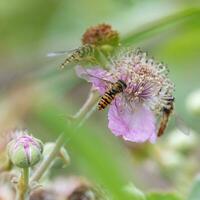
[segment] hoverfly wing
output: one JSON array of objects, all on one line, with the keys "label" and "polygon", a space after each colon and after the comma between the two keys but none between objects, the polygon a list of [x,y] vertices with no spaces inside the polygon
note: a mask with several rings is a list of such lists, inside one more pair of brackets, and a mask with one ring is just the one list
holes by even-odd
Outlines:
[{"label": "hoverfly wing", "polygon": [[47,55],[45,56],[50,57],[55,57],[67,54],[69,53],[66,51],[58,51],[56,52],[51,52],[47,53]]},{"label": "hoverfly wing", "polygon": [[188,136],[190,135],[191,131],[191,129],[187,126],[185,122],[180,116],[175,113],[175,122],[178,129],[184,134]]},{"label": "hoverfly wing", "polygon": [[55,57],[68,54],[72,53],[72,52],[76,50],[65,50],[63,51],[58,51],[46,53],[48,54],[45,56],[50,57]]}]

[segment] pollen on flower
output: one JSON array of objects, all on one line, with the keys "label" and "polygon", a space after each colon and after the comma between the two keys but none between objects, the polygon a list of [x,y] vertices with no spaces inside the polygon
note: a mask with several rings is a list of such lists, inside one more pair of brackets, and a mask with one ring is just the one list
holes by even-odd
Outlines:
[{"label": "pollen on flower", "polygon": [[[111,85],[119,80],[122,80],[127,86],[125,90],[116,96],[110,106],[108,117],[109,122],[108,126],[115,135],[123,137],[126,140],[137,142],[143,142],[147,140],[154,143],[157,137],[156,132],[156,115],[159,115],[162,111],[164,107],[168,108],[168,100],[173,98],[174,85],[168,77],[169,72],[167,68],[163,63],[157,62],[152,58],[147,57],[147,53],[143,52],[139,49],[133,50],[125,49],[112,59],[110,64],[108,66],[108,70],[100,69],[101,68],[96,69],[82,70],[79,67],[78,74],[82,77],[93,83],[93,85],[101,94],[108,90]],[[105,81],[105,73],[106,75],[106,79],[111,81]]]},{"label": "pollen on flower", "polygon": [[111,26],[107,24],[100,24],[96,26],[88,28],[84,34],[83,33],[82,42],[84,46],[86,44],[98,46],[99,45],[109,44],[111,45],[118,46],[119,42],[119,35],[117,31],[113,30]]},{"label": "pollen on flower", "polygon": [[167,103],[166,100],[171,97],[174,90],[174,85],[168,77],[168,70],[166,66],[162,63],[156,62],[153,58],[148,58],[147,54],[138,49],[136,50],[130,50],[122,54],[118,57],[112,60],[111,73],[115,75],[115,79],[123,79],[127,83],[127,87],[126,91],[123,95],[128,99],[135,103],[140,103],[145,104],[153,110],[159,109],[158,111]]}]

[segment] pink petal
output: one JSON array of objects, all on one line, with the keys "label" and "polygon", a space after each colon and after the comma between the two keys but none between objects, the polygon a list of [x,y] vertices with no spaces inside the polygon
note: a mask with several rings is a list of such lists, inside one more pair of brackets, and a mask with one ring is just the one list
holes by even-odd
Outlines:
[{"label": "pink petal", "polygon": [[99,94],[104,94],[106,90],[108,85],[112,80],[112,78],[107,71],[100,68],[94,68],[86,69],[80,66],[77,66],[76,68],[76,72],[78,76],[87,80],[87,81],[92,83],[93,87],[99,91],[101,93]]},{"label": "pink petal", "polygon": [[123,137],[123,139],[134,142],[141,142],[150,141],[151,143],[155,143],[157,137],[155,124],[156,120],[154,115],[153,112],[144,107],[144,106],[140,105],[133,111],[131,111],[121,106],[117,103],[111,105],[109,110],[108,117],[109,122],[108,126],[111,131],[112,131],[114,135]]}]

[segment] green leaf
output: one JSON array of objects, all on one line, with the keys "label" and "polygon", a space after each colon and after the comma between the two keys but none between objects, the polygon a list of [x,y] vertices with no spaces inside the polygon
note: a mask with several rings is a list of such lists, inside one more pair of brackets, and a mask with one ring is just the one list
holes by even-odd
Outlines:
[{"label": "green leaf", "polygon": [[194,183],[193,183],[188,197],[187,200],[200,200],[200,176],[199,176],[195,179]]},{"label": "green leaf", "polygon": [[156,193],[149,193],[147,196],[147,200],[181,200],[181,199],[177,194],[171,193],[158,193],[154,192]]}]

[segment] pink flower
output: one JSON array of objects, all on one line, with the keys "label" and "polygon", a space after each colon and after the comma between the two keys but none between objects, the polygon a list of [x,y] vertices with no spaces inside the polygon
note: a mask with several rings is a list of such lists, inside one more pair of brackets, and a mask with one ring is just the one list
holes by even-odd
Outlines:
[{"label": "pink flower", "polygon": [[167,105],[167,101],[172,95],[174,88],[173,84],[168,77],[168,72],[165,66],[161,63],[157,63],[152,59],[147,57],[147,54],[137,49],[135,50],[127,50],[126,52],[122,52],[117,58],[112,59],[112,62],[107,69],[97,68],[85,69],[79,66],[77,69],[77,74],[81,77],[92,83],[93,87],[98,90],[101,95],[102,95],[111,88],[112,84],[120,80],[124,81],[127,85],[126,89],[115,97],[110,106],[108,113],[108,119],[109,121],[108,126],[114,135],[119,136],[126,140],[136,142],[142,142],[149,141],[153,143],[155,142],[157,137],[156,130],[156,115],[160,114],[163,107]]}]

